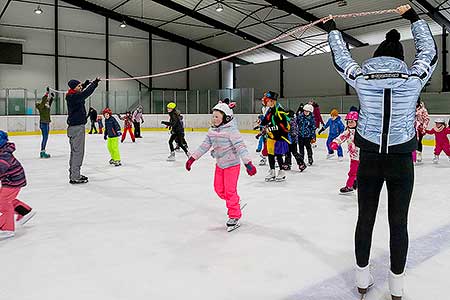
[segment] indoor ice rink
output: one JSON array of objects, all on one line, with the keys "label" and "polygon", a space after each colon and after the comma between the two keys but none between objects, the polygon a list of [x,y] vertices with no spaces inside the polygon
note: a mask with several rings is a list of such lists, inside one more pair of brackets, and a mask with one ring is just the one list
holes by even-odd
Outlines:
[{"label": "indoor ice rink", "polygon": [[[445,299],[450,271],[450,157],[444,152],[450,149],[450,81],[447,58],[448,29],[450,25],[450,1],[438,0],[395,1],[263,0],[0,0],[0,300],[150,299],[379,300]],[[372,238],[358,230],[366,222],[374,184],[381,176],[386,180],[381,191]],[[296,161],[302,149],[296,143],[312,147],[312,157],[305,151],[304,160]],[[363,249],[371,241],[370,258],[365,267]],[[406,208],[407,222],[406,249],[402,212]],[[407,189],[396,185],[413,186],[411,198]],[[398,191],[388,201],[388,189]],[[389,205],[400,202],[398,211]],[[405,259],[399,264],[398,251]],[[219,176],[216,170],[230,171]],[[405,64],[409,69],[394,69]]]}]

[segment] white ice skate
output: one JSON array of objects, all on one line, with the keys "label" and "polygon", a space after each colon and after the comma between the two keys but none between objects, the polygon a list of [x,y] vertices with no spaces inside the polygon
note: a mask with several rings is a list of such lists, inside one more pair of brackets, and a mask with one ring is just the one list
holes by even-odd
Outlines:
[{"label": "white ice skate", "polygon": [[422,162],[422,153],[418,151],[416,153],[416,162],[417,164],[421,164]]},{"label": "white ice skate", "polygon": [[434,155],[433,162],[433,164],[438,164],[439,162],[439,155]]},{"label": "white ice skate", "polygon": [[345,159],[343,157],[339,156],[338,159],[339,162],[341,162]]},{"label": "white ice skate", "polygon": [[285,171],[281,169],[280,169],[275,179],[278,182],[284,181],[286,178]]},{"label": "white ice skate", "polygon": [[227,222],[226,224],[227,226],[227,232],[230,232],[240,227],[240,224],[239,219],[234,218],[230,218]]},{"label": "white ice skate", "polygon": [[17,223],[18,224],[22,226],[26,224],[29,220],[35,216],[36,212],[35,210],[31,210],[25,215],[20,218],[18,218]]},{"label": "white ice skate", "polygon": [[270,182],[275,181],[276,177],[275,171],[274,169],[270,169],[268,173],[265,178],[266,183],[267,182]]},{"label": "white ice skate", "polygon": [[389,286],[392,299],[393,300],[401,300],[403,295],[404,277],[404,271],[402,274],[398,275],[395,274],[390,271],[389,278]]},{"label": "white ice skate", "polygon": [[264,157],[262,157],[259,163],[259,166],[265,166],[266,164],[266,158]]},{"label": "white ice skate", "polygon": [[327,159],[328,160],[334,158],[335,155],[333,154],[327,154],[326,160]]},{"label": "white ice skate", "polygon": [[358,291],[361,295],[361,300],[364,299],[365,295],[368,291],[373,285],[374,284],[374,280],[371,274],[370,273],[370,269],[369,265],[365,266],[367,267],[361,268],[358,266],[356,266],[356,283],[358,290]]},{"label": "white ice skate", "polygon": [[175,153],[173,150],[168,157],[167,160],[168,161],[175,161]]},{"label": "white ice skate", "polygon": [[14,231],[6,231],[0,230],[0,240],[1,240],[9,238],[14,237],[15,233]]}]

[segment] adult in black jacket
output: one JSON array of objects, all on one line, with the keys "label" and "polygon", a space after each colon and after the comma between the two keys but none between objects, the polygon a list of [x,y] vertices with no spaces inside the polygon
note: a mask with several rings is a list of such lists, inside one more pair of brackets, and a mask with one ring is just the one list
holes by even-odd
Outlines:
[{"label": "adult in black jacket", "polygon": [[71,184],[86,183],[88,182],[88,178],[80,173],[85,151],[85,125],[87,121],[86,117],[85,100],[94,92],[98,85],[100,78],[96,78],[93,82],[86,81],[83,85],[79,80],[70,80],[68,83],[69,89],[66,95],[68,114],[67,122],[68,126],[67,133],[69,140],[71,150],[69,164],[69,175]]},{"label": "adult in black jacket", "polygon": [[91,124],[91,128],[89,132],[89,134],[92,134],[93,129],[96,135],[98,132],[96,128],[97,117],[98,115],[97,111],[92,107],[90,107],[89,110],[87,117],[87,120],[89,117]]},{"label": "adult in black jacket", "polygon": [[171,152],[168,157],[168,161],[175,161],[175,154],[173,142],[176,141],[178,145],[182,148],[186,155],[189,157],[188,150],[185,143],[183,141],[183,137],[184,133],[183,126],[181,120],[180,113],[176,109],[176,104],[172,102],[167,104],[167,109],[170,117],[170,121],[161,121],[161,124],[168,126],[171,130],[171,136],[169,140],[169,147]]}]

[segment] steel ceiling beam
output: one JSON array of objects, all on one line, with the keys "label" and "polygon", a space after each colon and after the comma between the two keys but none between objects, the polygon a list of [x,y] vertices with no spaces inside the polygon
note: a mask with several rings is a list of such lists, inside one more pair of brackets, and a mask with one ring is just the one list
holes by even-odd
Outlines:
[{"label": "steel ceiling beam", "polygon": [[[215,19],[200,13],[189,8],[179,4],[173,1],[165,0],[152,0],[152,1],[197,20],[214,27],[218,29],[223,30],[238,36],[246,40],[253,42],[257,44],[261,44],[265,42],[265,41],[232,26],[223,23]],[[293,57],[297,56],[295,54],[276,46],[272,45],[266,45],[265,48],[277,53],[281,54],[287,57]]]},{"label": "steel ceiling beam", "polygon": [[[319,18],[296,5],[289,2],[285,0],[264,0],[267,2],[278,8],[287,12],[295,15],[309,22],[313,22],[319,20]],[[368,44],[361,41],[346,33],[342,33],[344,40],[348,43],[356,47],[360,47],[368,45]],[[315,25],[323,30],[325,30],[324,26],[321,22],[320,24]]]},{"label": "steel ceiling beam", "polygon": [[[111,19],[120,22],[125,21],[127,25],[131,26],[136,28],[156,35],[199,51],[215,57],[226,57],[228,54],[213,48],[198,43],[186,38],[153,26],[144,22],[138,20],[119,13],[84,0],[62,0],[65,2],[91,12]],[[228,61],[241,65],[247,65],[252,63],[236,57],[228,59]]]},{"label": "steel ceiling beam", "polygon": [[450,22],[440,11],[439,13],[439,8],[435,8],[429,1],[425,0],[418,0],[412,1],[414,0],[408,0],[411,2],[416,2],[426,10],[426,14],[441,26],[446,28],[447,32],[448,31],[450,30]]}]

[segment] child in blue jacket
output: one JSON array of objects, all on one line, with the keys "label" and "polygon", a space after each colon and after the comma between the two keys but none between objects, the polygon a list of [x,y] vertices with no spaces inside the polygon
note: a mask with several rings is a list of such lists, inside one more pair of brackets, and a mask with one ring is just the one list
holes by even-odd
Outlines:
[{"label": "child in blue jacket", "polygon": [[[332,159],[330,158],[334,157],[334,152],[330,145],[336,137],[337,138],[345,129],[345,127],[339,115],[339,113],[337,109],[333,109],[330,113],[331,118],[329,119],[328,120],[324,127],[322,127],[319,131],[319,135],[329,127],[329,135],[326,143],[328,150],[327,160],[328,159]],[[343,151],[341,146],[339,146],[337,150],[339,160],[342,161],[343,159]]]},{"label": "child in blue jacket", "polygon": [[315,131],[316,129],[315,124],[315,120],[313,114],[313,106],[307,103],[303,108],[303,112],[299,113],[297,118],[298,130],[298,142],[300,155],[300,159],[302,163],[301,169],[305,170],[306,166],[304,160],[304,148],[306,148],[308,157],[308,165],[312,166],[313,162],[313,153],[312,148],[311,141],[317,137]]}]

